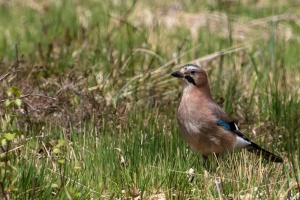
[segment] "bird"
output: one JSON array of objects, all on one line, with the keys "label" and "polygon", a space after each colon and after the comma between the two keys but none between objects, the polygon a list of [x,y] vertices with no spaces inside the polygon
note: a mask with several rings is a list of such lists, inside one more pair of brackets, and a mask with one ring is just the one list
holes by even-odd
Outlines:
[{"label": "bird", "polygon": [[264,149],[249,139],[239,128],[232,118],[213,100],[210,89],[207,75],[205,71],[202,67],[192,64],[187,64],[170,74],[173,76],[181,80],[183,89],[181,99],[177,113],[177,119],[179,127],[183,137],[190,147],[194,152],[202,154],[205,162],[209,155],[215,154],[221,156],[231,151],[236,148],[242,148],[259,156],[268,161],[281,163],[284,159]]}]

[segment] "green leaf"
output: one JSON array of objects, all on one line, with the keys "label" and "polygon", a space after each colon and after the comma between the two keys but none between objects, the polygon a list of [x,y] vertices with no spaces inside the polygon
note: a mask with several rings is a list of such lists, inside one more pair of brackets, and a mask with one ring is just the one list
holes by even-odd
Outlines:
[{"label": "green leaf", "polygon": [[5,133],[5,138],[10,141],[11,139],[12,141],[15,137],[16,133],[15,132],[13,133]]},{"label": "green leaf", "polygon": [[79,166],[74,166],[73,169],[76,170],[80,170],[82,168]]},{"label": "green leaf", "polygon": [[3,136],[0,137],[0,143],[1,141],[7,139]]},{"label": "green leaf", "polygon": [[21,93],[19,90],[14,92],[16,93],[15,94],[16,98],[20,98],[22,94]]},{"label": "green leaf", "polygon": [[6,140],[5,138],[1,140],[1,144],[2,146],[6,146],[7,144],[7,138]]},{"label": "green leaf", "polygon": [[10,123],[12,120],[12,119],[11,115],[5,115],[5,117],[6,123]]},{"label": "green leaf", "polygon": [[14,102],[18,107],[20,107],[22,102],[21,99],[15,99]]},{"label": "green leaf", "polygon": [[58,140],[58,146],[57,144],[58,147],[63,146],[66,144],[66,141],[61,139]]},{"label": "green leaf", "polygon": [[16,98],[17,98],[21,97],[21,93],[18,87],[16,86],[15,86],[8,88],[7,93],[7,94],[9,97],[13,95],[14,94]]},{"label": "green leaf", "polygon": [[8,107],[11,103],[11,102],[8,98],[5,102],[5,106]]},{"label": "green leaf", "polygon": [[20,190],[17,188],[13,188],[15,187],[11,188],[10,187],[10,191],[16,192]]},{"label": "green leaf", "polygon": [[66,162],[65,161],[64,159],[59,159],[58,162],[62,164]]},{"label": "green leaf", "polygon": [[13,93],[13,87],[9,87],[11,88],[8,88],[7,93],[8,96],[11,96]]},{"label": "green leaf", "polygon": [[61,152],[59,148],[53,148],[53,152],[57,154]]},{"label": "green leaf", "polygon": [[50,187],[55,188],[59,188],[58,184],[54,183],[50,185],[52,186]]}]

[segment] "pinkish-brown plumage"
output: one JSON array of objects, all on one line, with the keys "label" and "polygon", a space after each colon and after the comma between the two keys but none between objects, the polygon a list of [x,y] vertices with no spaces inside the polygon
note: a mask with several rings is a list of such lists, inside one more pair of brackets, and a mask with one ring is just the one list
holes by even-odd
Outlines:
[{"label": "pinkish-brown plumage", "polygon": [[242,133],[240,131],[237,126],[233,121],[231,117],[226,114],[221,107],[214,102],[211,96],[208,80],[206,73],[202,68],[192,64],[188,64],[180,68],[180,70],[172,73],[172,76],[179,78],[181,80],[183,87],[183,92],[180,104],[178,110],[178,116],[177,116],[179,127],[184,138],[194,151],[201,154],[205,157],[213,153],[219,154],[223,154],[236,148],[244,148],[259,155],[261,154],[263,158],[275,162],[282,162],[283,160],[279,157],[263,149],[256,144],[252,142]]}]

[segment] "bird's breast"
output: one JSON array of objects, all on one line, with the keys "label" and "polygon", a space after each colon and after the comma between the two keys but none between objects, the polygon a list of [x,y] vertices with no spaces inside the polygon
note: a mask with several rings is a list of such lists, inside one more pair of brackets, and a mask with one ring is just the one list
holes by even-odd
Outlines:
[{"label": "bird's breast", "polygon": [[219,135],[218,127],[216,123],[212,123],[214,119],[209,106],[204,106],[205,102],[198,101],[194,101],[186,98],[182,98],[182,100],[178,109],[178,116],[177,116],[179,127],[183,137],[195,152],[199,152],[203,154],[208,154],[212,152],[219,152],[224,151],[220,147],[222,140],[222,136]]},{"label": "bird's breast", "polygon": [[177,117],[179,126],[182,133],[186,140],[187,139],[192,139],[194,140],[200,137],[201,137],[203,128],[205,125],[205,121],[202,117],[201,111],[196,112],[196,110],[191,109],[191,107],[190,106],[186,106],[181,104],[179,107],[178,111],[178,115]]}]

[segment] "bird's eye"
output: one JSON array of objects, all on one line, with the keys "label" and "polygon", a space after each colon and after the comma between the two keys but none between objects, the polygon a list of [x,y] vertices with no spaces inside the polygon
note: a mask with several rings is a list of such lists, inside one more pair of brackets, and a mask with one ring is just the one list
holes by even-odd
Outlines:
[{"label": "bird's eye", "polygon": [[195,75],[196,73],[195,69],[194,71],[193,69],[190,73],[191,75]]}]

